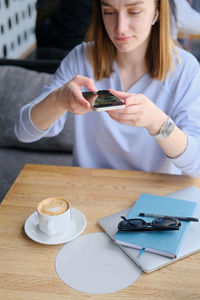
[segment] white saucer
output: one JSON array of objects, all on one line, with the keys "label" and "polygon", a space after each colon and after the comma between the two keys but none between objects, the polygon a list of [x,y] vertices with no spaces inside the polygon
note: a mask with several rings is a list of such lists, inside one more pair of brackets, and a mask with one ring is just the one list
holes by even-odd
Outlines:
[{"label": "white saucer", "polygon": [[71,208],[72,218],[72,224],[70,227],[70,231],[67,230],[65,233],[56,236],[50,237],[48,236],[40,230],[38,222],[37,212],[35,212],[28,217],[24,225],[24,229],[27,236],[31,239],[39,243],[50,245],[55,245],[65,243],[70,241],[74,239],[80,235],[84,230],[86,226],[86,219],[82,212],[77,209],[73,208]]}]

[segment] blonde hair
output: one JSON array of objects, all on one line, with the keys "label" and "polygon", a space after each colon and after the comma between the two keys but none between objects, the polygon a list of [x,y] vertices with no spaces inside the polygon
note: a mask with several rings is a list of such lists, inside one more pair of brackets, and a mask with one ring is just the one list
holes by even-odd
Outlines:
[{"label": "blonde hair", "polygon": [[[147,51],[146,56],[146,60],[150,76],[160,81],[164,80],[168,71],[173,69],[173,50],[174,44],[170,36],[170,15],[169,0],[155,0],[157,8],[159,11],[159,17],[152,29],[151,37]],[[116,55],[116,51],[115,47],[108,36],[104,26],[101,10],[101,5],[100,0],[94,0],[94,4],[92,16],[90,25],[86,36],[86,40],[88,43],[88,47],[87,51],[89,60],[93,68],[94,74],[94,78],[97,80],[101,80],[104,78],[109,77],[113,71],[113,65]]]}]

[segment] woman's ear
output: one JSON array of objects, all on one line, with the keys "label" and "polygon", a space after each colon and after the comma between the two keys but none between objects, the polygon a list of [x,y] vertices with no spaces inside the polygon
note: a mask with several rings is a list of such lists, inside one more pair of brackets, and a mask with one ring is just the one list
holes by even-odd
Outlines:
[{"label": "woman's ear", "polygon": [[159,15],[159,11],[157,8],[156,11],[155,16],[152,22],[152,25],[154,25],[158,19]]}]

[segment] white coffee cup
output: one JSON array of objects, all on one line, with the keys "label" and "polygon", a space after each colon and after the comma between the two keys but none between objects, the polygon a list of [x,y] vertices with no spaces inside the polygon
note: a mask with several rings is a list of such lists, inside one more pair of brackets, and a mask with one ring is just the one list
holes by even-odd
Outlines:
[{"label": "white coffee cup", "polygon": [[48,198],[43,200],[38,204],[37,209],[37,213],[39,222],[39,226],[40,230],[47,234],[48,236],[52,236],[56,235],[61,234],[70,229],[71,217],[71,205],[69,201],[65,199],[61,198]]}]

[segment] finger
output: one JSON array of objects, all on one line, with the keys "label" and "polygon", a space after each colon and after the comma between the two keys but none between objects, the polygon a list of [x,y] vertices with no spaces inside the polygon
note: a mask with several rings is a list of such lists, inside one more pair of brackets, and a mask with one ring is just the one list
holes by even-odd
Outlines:
[{"label": "finger", "polygon": [[89,90],[93,92],[97,92],[98,91],[95,85],[94,80],[88,77],[80,75],[77,75],[75,78],[76,83],[81,87],[84,86],[88,88]]},{"label": "finger", "polygon": [[138,95],[134,94],[136,95],[133,95],[129,97],[124,101],[126,106],[132,107],[130,106],[136,106],[141,104],[141,99]]},{"label": "finger", "polygon": [[114,115],[131,115],[129,116],[137,114],[141,112],[141,106],[139,105],[129,105],[131,106],[127,106],[125,109],[121,110],[115,110],[109,111],[109,114]]},{"label": "finger", "polygon": [[114,90],[110,88],[109,90],[110,92],[111,93],[115,96],[123,100],[125,100],[133,94],[131,94],[126,92],[122,92],[120,91]]},{"label": "finger", "polygon": [[90,110],[91,104],[83,97],[81,89],[82,86],[86,86],[89,90],[94,91],[94,92],[97,91],[96,86],[95,88],[94,81],[86,76],[78,75],[71,80],[71,92],[74,99],[77,103],[88,110]]},{"label": "finger", "polygon": [[122,119],[122,118],[110,115],[111,118],[116,121],[122,124],[130,125],[135,126],[136,124],[135,125],[135,120],[133,119]]},{"label": "finger", "polygon": [[137,118],[137,114],[125,115],[109,114],[110,117],[118,121],[124,122],[127,121],[132,121],[136,119]]},{"label": "finger", "polygon": [[91,109],[91,105],[90,105],[89,101],[84,98],[81,90],[80,89],[76,89],[78,90],[74,91],[73,96],[74,99],[82,106],[88,110],[89,109]]},{"label": "finger", "polygon": [[114,90],[110,89],[108,90],[115,96],[123,100],[124,100],[125,105],[128,106],[135,104],[137,104],[141,103],[141,99],[140,95],[124,92]]}]

